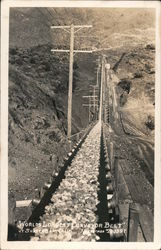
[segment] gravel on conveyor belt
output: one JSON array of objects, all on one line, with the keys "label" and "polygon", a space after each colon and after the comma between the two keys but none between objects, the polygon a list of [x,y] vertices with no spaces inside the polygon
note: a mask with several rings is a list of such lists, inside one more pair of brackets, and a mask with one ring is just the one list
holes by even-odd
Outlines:
[{"label": "gravel on conveyor belt", "polygon": [[35,236],[31,238],[31,240],[50,241],[96,241],[100,237],[96,235],[95,231],[97,224],[98,219],[96,213],[97,209],[97,205],[99,202],[97,193],[99,188],[98,178],[99,172],[100,150],[101,124],[98,122],[90,132],[72,162],[65,174],[65,179],[63,179],[60,185],[57,190],[53,195],[51,199],[52,203],[45,207],[45,214],[41,217],[39,225],[34,228]]}]

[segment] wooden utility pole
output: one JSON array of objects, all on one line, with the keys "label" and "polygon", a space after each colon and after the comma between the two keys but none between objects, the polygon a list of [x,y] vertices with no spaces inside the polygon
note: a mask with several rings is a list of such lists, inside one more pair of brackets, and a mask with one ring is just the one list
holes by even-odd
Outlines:
[{"label": "wooden utility pole", "polygon": [[[82,105],[87,107],[88,105],[89,109],[89,124],[91,121],[91,107],[95,107],[94,108],[96,107],[95,98],[99,97],[95,95],[96,96],[92,95],[94,96],[90,95],[88,96],[81,96],[84,98],[88,98],[89,102],[89,104],[84,104]],[[94,104],[93,102],[94,100]]]},{"label": "wooden utility pole", "polygon": [[98,87],[99,79],[98,81],[99,77],[99,70],[100,68],[98,66],[97,71],[97,85]]},{"label": "wooden utility pole", "polygon": [[[94,110],[94,118],[97,119],[96,114],[97,109],[95,109],[99,106],[96,106],[96,101],[98,105],[98,99],[94,98],[93,100],[94,104],[93,102],[94,106],[93,104]],[[93,87],[92,93],[93,91],[93,96],[97,96],[98,97],[96,94],[96,90],[98,87],[98,85],[91,85],[89,86]]]},{"label": "wooden utility pole", "polygon": [[[88,107],[89,114],[89,125],[91,121],[91,120],[90,117],[91,118],[90,114],[91,110],[91,107],[95,105],[91,104],[82,104],[83,107]],[[98,108],[98,104],[96,104],[97,110]]]},{"label": "wooden utility pole", "polygon": [[97,69],[97,81],[96,85],[99,86],[99,72],[101,68],[101,65],[100,58],[96,59],[96,60],[98,64]]},{"label": "wooden utility pole", "polygon": [[68,96],[68,130],[67,135],[69,139],[71,136],[71,130],[72,114],[72,96],[73,80],[73,58],[74,42],[74,25],[71,25],[71,29],[70,44],[70,53],[69,70],[69,79]]},{"label": "wooden utility pole", "polygon": [[103,92],[104,78],[104,72],[105,70],[104,69],[105,59],[103,55],[102,60],[102,64],[101,68],[102,66],[101,71],[101,80],[100,95],[100,101],[99,116],[99,120],[102,121],[102,108],[103,96]]},{"label": "wooden utility pole", "polygon": [[[73,24],[69,26],[51,26],[52,29],[62,29],[67,32],[70,33],[70,50],[57,49],[53,49],[50,51],[55,52],[68,52],[70,53],[69,64],[69,78],[68,95],[68,118],[67,116],[68,122],[67,134],[69,141],[71,136],[72,120],[72,98],[73,80],[73,61],[74,53],[92,53],[92,50],[74,50],[74,34],[79,31],[83,28],[90,28],[93,26],[91,25],[73,25]],[[70,28],[70,32],[69,30]]]}]

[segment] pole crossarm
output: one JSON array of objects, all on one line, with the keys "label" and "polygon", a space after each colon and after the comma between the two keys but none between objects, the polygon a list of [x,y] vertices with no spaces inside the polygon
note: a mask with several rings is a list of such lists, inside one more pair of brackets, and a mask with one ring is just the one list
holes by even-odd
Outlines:
[{"label": "pole crossarm", "polygon": [[91,96],[82,96],[82,98],[97,98],[99,96],[95,96],[89,95]]},{"label": "pole crossarm", "polygon": [[51,49],[51,52],[65,52],[63,53],[67,52],[70,52],[70,50],[57,49]]},{"label": "pole crossarm", "polygon": [[93,105],[95,104],[82,104],[82,106],[88,107],[91,106],[89,107],[93,106],[97,106],[98,108],[98,104]]},{"label": "pole crossarm", "polygon": [[51,29],[62,29],[67,32],[69,33],[71,32],[67,29],[71,27],[69,26],[51,26]]},{"label": "pole crossarm", "polygon": [[[94,88],[94,89],[99,87],[97,84],[95,85],[91,85],[89,86]],[[97,88],[96,90],[98,90]]]},{"label": "pole crossarm", "polygon": [[76,33],[82,29],[85,28],[92,28],[92,25],[84,25],[78,26],[80,25],[75,25],[74,28],[78,29],[73,32]]},{"label": "pole crossarm", "polygon": [[78,35],[74,37],[83,38],[99,38],[96,36],[92,36],[88,35],[90,36],[81,35]]},{"label": "pole crossarm", "polygon": [[71,26],[56,26],[52,25],[51,28],[52,29],[58,29],[71,28]]},{"label": "pole crossarm", "polygon": [[[94,51],[90,50],[73,50],[74,53],[91,53]],[[51,52],[65,52],[63,53],[67,52],[70,52],[70,50],[54,49],[51,49]]]},{"label": "pole crossarm", "polygon": [[[99,89],[95,89],[95,93],[97,91],[99,91]],[[88,91],[93,93],[93,90],[90,90]],[[99,87],[99,86],[98,85],[98,87]]]},{"label": "pole crossarm", "polygon": [[92,50],[74,50],[75,53],[92,53],[94,51]]},{"label": "pole crossarm", "polygon": [[[54,29],[63,28],[71,28],[71,25],[64,25],[60,26],[62,25],[58,26],[52,25],[51,27],[52,29],[56,28]],[[93,26],[91,25],[73,25],[75,29],[76,28],[90,28]]]}]

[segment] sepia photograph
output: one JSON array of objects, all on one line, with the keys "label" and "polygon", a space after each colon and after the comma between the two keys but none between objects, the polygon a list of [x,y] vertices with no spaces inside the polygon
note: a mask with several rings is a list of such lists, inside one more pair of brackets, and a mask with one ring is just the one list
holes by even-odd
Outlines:
[{"label": "sepia photograph", "polygon": [[[5,0],[2,6],[7,9],[6,16],[2,14],[2,20],[7,21],[7,29],[6,44],[4,50],[4,72],[2,63],[2,72],[5,76],[2,85],[2,116],[5,117],[1,124],[2,133],[1,142],[3,150],[3,143],[6,137],[6,151],[2,150],[2,158],[5,168],[5,180],[1,174],[2,183],[6,187],[3,194],[6,199],[5,208],[7,216],[6,221],[6,242],[13,244],[14,248],[22,242],[26,249],[32,249],[32,245],[47,248],[48,245],[41,245],[50,242],[54,250],[59,243],[76,243],[81,247],[81,243],[87,243],[86,248],[100,246],[96,243],[105,243],[98,249],[110,249],[111,244],[119,242],[119,246],[132,242],[133,248],[135,243],[155,243],[155,225],[159,206],[160,198],[156,197],[160,190],[159,183],[156,178],[160,176],[160,166],[158,153],[160,148],[159,124],[157,114],[160,118],[159,98],[156,94],[160,96],[159,89],[158,57],[160,52],[158,44],[158,25],[157,0],[148,5],[148,1],[141,1],[132,6],[120,1],[108,6],[108,1],[97,2],[75,1],[49,1],[46,5],[40,1],[24,1],[24,6],[18,3],[5,5]],[[3,127],[3,121],[7,123]],[[8,247],[3,249],[13,249]]]}]

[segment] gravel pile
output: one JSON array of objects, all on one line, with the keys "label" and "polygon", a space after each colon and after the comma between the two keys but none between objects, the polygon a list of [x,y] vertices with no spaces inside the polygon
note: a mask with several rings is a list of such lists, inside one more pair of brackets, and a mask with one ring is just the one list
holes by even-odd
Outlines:
[{"label": "gravel pile", "polygon": [[96,214],[98,201],[97,193],[99,188],[98,178],[99,172],[100,146],[101,126],[99,122],[90,132],[82,146],[73,160],[70,167],[66,172],[65,177],[62,181],[58,189],[52,197],[51,199],[52,203],[45,207],[45,214],[41,218],[41,220],[38,226],[34,228],[35,236],[30,240],[51,241],[95,241],[99,239],[95,232],[97,225],[98,218]]}]

